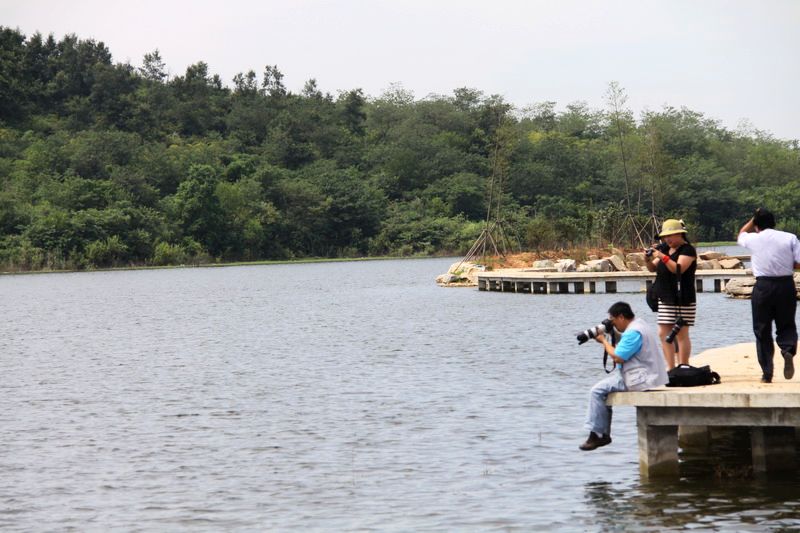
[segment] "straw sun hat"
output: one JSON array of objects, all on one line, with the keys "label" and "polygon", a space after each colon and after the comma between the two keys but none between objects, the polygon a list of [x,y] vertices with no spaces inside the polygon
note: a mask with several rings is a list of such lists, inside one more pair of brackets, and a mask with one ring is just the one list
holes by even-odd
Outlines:
[{"label": "straw sun hat", "polygon": [[668,219],[664,221],[662,226],[662,230],[659,234],[659,237],[663,237],[680,233],[687,234],[683,220],[672,219]]}]

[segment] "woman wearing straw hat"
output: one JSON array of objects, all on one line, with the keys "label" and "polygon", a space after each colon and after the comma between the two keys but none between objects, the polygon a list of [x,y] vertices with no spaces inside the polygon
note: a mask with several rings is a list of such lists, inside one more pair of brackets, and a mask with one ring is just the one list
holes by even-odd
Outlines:
[{"label": "woman wearing straw hat", "polygon": [[[685,226],[682,220],[666,219],[658,236],[670,249],[665,251],[653,249],[652,259],[647,265],[649,271],[656,272],[656,279],[654,283],[654,290],[658,298],[658,314],[657,323],[668,370],[673,368],[678,364],[688,364],[691,353],[691,342],[689,336],[689,328],[695,324],[696,308],[695,277],[697,253],[694,247],[688,241]],[[683,325],[675,336],[675,343],[670,343],[666,340],[679,318],[683,320]]]}]

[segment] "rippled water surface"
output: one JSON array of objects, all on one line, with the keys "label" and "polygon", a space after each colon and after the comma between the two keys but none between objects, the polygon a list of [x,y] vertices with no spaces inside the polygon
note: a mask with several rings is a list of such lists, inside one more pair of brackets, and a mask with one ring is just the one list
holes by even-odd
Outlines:
[{"label": "rippled water surface", "polygon": [[[800,493],[797,478],[761,480],[686,476],[676,482],[640,483],[634,409],[616,409],[612,445],[592,453],[578,452],[589,386],[603,376],[599,345],[577,346],[573,334],[602,320],[610,303],[625,298],[654,323],[641,295],[522,295],[439,288],[432,282],[453,260],[440,259],[14,276],[0,277],[3,318],[0,334],[0,530],[154,530],[245,531],[268,530],[557,530],[580,531],[693,529],[752,530],[800,528]],[[693,333],[695,351],[751,339],[749,303],[706,293],[699,295],[699,322]]]}]

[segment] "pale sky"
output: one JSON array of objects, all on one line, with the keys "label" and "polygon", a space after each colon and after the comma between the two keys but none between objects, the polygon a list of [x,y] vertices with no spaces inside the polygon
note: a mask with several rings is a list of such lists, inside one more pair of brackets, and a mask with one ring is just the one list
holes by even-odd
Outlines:
[{"label": "pale sky", "polygon": [[616,81],[628,92],[628,106],[637,114],[645,109],[659,110],[665,105],[689,107],[735,131],[745,124],[784,139],[800,139],[800,0],[417,0],[216,0],[0,0],[0,25],[17,28],[29,36],[37,31],[60,38],[68,33],[105,42],[116,61],[140,66],[144,54],[158,48],[172,75],[182,75],[188,65],[202,60],[230,86],[234,74],[252,69],[261,77],[265,65],[278,65],[288,89],[299,92],[307,79],[316,78],[320,89],[336,95],[338,91],[360,88],[369,96],[377,96],[397,82],[420,99],[430,94],[451,94],[455,88],[469,87],[500,95],[519,108],[539,102],[556,101],[560,111],[570,102],[583,101],[593,108],[602,108],[609,81]]}]

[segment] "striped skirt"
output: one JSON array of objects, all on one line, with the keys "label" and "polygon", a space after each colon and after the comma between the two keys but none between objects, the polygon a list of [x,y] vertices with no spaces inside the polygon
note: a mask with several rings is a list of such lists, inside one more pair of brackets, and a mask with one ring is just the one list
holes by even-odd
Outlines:
[{"label": "striped skirt", "polygon": [[659,300],[657,323],[665,325],[673,325],[679,316],[681,316],[688,326],[695,326],[696,310],[696,303],[681,306],[665,304]]}]

